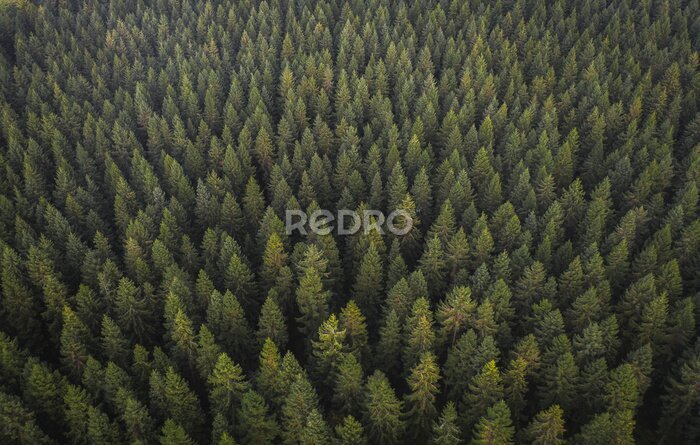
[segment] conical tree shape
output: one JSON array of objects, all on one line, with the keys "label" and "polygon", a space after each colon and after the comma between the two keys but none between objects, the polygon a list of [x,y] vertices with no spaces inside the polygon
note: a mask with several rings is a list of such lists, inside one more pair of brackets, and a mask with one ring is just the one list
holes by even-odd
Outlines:
[{"label": "conical tree shape", "polygon": [[564,439],[565,428],[564,427],[563,411],[558,405],[554,405],[549,408],[538,413],[527,428],[526,435],[533,444],[542,445],[562,445],[566,443]]},{"label": "conical tree shape", "polygon": [[396,444],[400,442],[405,430],[405,425],[401,418],[402,403],[397,398],[387,379],[380,371],[376,371],[367,381],[365,405],[364,418],[367,426],[367,430],[369,439],[378,443]]},{"label": "conical tree shape", "polygon": [[411,392],[405,398],[405,403],[407,411],[406,415],[409,429],[409,433],[416,437],[427,437],[433,420],[437,416],[436,397],[439,391],[438,382],[440,378],[438,366],[433,355],[429,353],[426,353],[421,356],[419,363],[412,369],[407,381],[409,387]]},{"label": "conical tree shape", "polygon": [[472,445],[506,445],[513,444],[514,429],[510,417],[510,413],[508,408],[504,401],[499,401],[487,410],[486,414],[480,419],[474,428]]}]

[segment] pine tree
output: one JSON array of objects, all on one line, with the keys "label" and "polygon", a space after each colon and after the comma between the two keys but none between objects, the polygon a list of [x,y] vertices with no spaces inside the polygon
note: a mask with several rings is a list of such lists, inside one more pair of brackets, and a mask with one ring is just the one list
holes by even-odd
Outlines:
[{"label": "pine tree", "polygon": [[70,374],[79,378],[87,360],[88,352],[86,343],[89,338],[88,329],[76,315],[68,306],[64,306],[63,313],[63,326],[60,339],[61,349],[60,347],[62,362]]},{"label": "pine tree", "polygon": [[142,294],[132,281],[127,278],[122,278],[119,282],[119,286],[117,292],[115,314],[120,326],[124,328],[133,338],[140,342],[144,341],[151,333],[151,327],[149,317],[149,310],[148,305]]},{"label": "pine tree", "polygon": [[18,398],[0,391],[0,423],[4,426],[0,435],[0,439],[9,443],[44,444],[52,443],[51,439],[42,431],[36,423],[33,412],[26,409]]},{"label": "pine tree", "polygon": [[596,415],[592,420],[582,427],[580,433],[574,437],[574,443],[599,444],[615,443],[624,444],[630,444],[634,443],[631,433],[634,425],[632,420],[630,411],[620,412],[615,414],[606,412]]},{"label": "pine tree", "polygon": [[[67,437],[71,440],[77,443],[84,443],[87,439],[87,413],[90,406],[88,393],[85,389],[72,385],[68,385],[63,399],[65,406],[64,416],[67,424]],[[11,425],[8,421],[5,425]]]},{"label": "pine tree", "polygon": [[216,342],[214,337],[205,324],[201,324],[197,338],[196,365],[200,377],[205,381],[214,368],[219,357],[222,352],[220,347]]},{"label": "pine tree", "polygon": [[147,407],[133,397],[128,396],[124,405],[122,418],[126,428],[127,437],[133,441],[139,441],[146,442],[152,440],[154,436],[153,427],[153,421],[149,415]]},{"label": "pine tree", "polygon": [[433,193],[431,189],[429,176],[426,169],[423,165],[417,173],[414,178],[410,193],[414,200],[416,208],[416,213],[419,218],[423,220],[428,220],[430,219],[433,200]]},{"label": "pine tree", "polygon": [[455,344],[448,349],[447,358],[443,367],[443,371],[445,376],[445,385],[447,390],[449,400],[458,400],[468,388],[469,380],[471,376],[469,367],[463,365],[472,361],[477,349],[477,338],[474,330],[470,330],[459,337]]},{"label": "pine tree", "polygon": [[383,352],[380,356],[375,357],[376,366],[388,375],[393,376],[398,372],[400,365],[402,346],[401,326],[399,318],[395,310],[391,309],[385,317],[384,323],[379,330],[379,339],[377,345],[377,349]]},{"label": "pine tree", "polygon": [[88,417],[87,438],[88,443],[113,443],[119,440],[118,432],[116,424],[110,422],[108,416],[103,412],[98,409],[91,406],[88,408],[87,419]]},{"label": "pine tree", "polygon": [[540,297],[544,293],[544,289],[546,278],[546,273],[542,263],[536,261],[524,271],[523,275],[517,282],[514,289],[514,303],[517,310],[523,313],[527,313],[531,305],[534,303],[535,297]]},{"label": "pine tree", "polygon": [[265,201],[259,185],[253,176],[250,176],[246,184],[244,197],[242,198],[244,215],[246,215],[247,225],[249,233],[256,233],[258,222],[262,220],[265,208]]},{"label": "pine tree", "polygon": [[253,274],[248,266],[238,254],[233,253],[224,274],[224,283],[227,290],[233,293],[239,301],[243,304],[247,311],[252,312],[258,307],[253,299],[254,287]]},{"label": "pine tree", "polygon": [[243,394],[248,390],[250,385],[246,380],[243,370],[238,364],[234,363],[226,353],[219,354],[217,362],[208,379],[208,383],[210,387],[209,398],[214,412],[230,416],[234,414]]},{"label": "pine tree", "polygon": [[319,382],[323,382],[325,387],[331,384],[339,364],[342,359],[342,354],[343,345],[346,335],[346,330],[340,328],[335,314],[331,314],[329,318],[321,324],[318,330],[318,340],[312,342],[313,369],[315,377]]},{"label": "pine tree", "polygon": [[408,274],[408,269],[404,258],[401,252],[401,246],[397,238],[392,241],[392,242],[388,256],[389,261],[387,269],[387,273],[385,289],[389,290],[400,280]]},{"label": "pine tree", "polygon": [[341,311],[339,319],[340,325],[346,332],[346,344],[345,351],[356,355],[358,360],[363,364],[367,362],[369,357],[369,343],[367,327],[364,316],[353,300],[349,300],[347,304]]},{"label": "pine tree", "polygon": [[359,415],[360,409],[364,394],[364,373],[355,355],[351,354],[344,354],[338,366],[335,375],[335,379],[333,397],[333,404],[337,407],[338,414],[354,416]]},{"label": "pine tree", "polygon": [[271,339],[279,349],[285,349],[288,338],[287,328],[283,314],[275,300],[269,294],[262,307],[258,321],[258,329],[256,334],[260,343],[264,343],[267,338]]},{"label": "pine tree", "polygon": [[504,401],[499,401],[489,408],[485,415],[479,421],[474,428],[474,438],[472,443],[476,445],[484,445],[488,444],[495,445],[506,445],[514,443],[513,439],[514,431],[510,417],[510,413],[507,406]]},{"label": "pine tree", "polygon": [[186,368],[192,369],[195,367],[197,355],[197,346],[196,339],[192,322],[180,308],[176,314],[172,331],[170,337],[174,343],[171,355],[181,363]]},{"label": "pine tree", "polygon": [[436,335],[433,328],[433,315],[428,302],[425,298],[420,298],[413,304],[412,314],[406,321],[404,328],[405,332],[404,335],[408,334],[403,353],[403,361],[404,369],[411,369],[424,353],[433,351],[435,344],[435,339]]},{"label": "pine tree", "polygon": [[381,443],[392,444],[399,443],[404,433],[405,427],[404,423],[401,418],[402,403],[397,398],[385,375],[379,371],[375,371],[373,375],[369,376],[366,385],[366,393],[364,419],[367,429],[369,439],[377,443]]},{"label": "pine tree", "polygon": [[274,419],[268,412],[268,407],[264,399],[254,391],[249,390],[242,395],[239,408],[236,417],[238,420],[238,429],[242,435],[242,444],[260,444],[273,443],[278,434],[279,427]]},{"label": "pine tree", "polygon": [[[480,373],[474,376],[469,386],[469,391],[463,395],[462,403],[465,408],[464,416],[463,420],[465,425],[471,425],[487,413],[490,407],[503,398],[504,391],[501,374],[493,359],[484,365]],[[510,420],[510,412],[508,409],[508,417]]]},{"label": "pine tree", "polygon": [[272,232],[267,240],[264,253],[261,274],[262,287],[267,291],[274,288],[276,292],[277,302],[283,308],[288,310],[291,305],[293,282],[292,270],[287,263],[288,258],[281,240],[279,236],[276,232]]},{"label": "pine tree", "polygon": [[544,369],[543,383],[540,388],[541,396],[541,405],[547,406],[556,403],[565,409],[574,407],[576,398],[576,389],[579,379],[579,369],[575,362],[573,355],[569,351],[558,356],[553,364]]},{"label": "pine tree", "polygon": [[474,262],[477,265],[488,261],[490,257],[494,245],[494,241],[490,231],[486,225],[480,230],[472,235],[473,245],[471,249],[473,254]]},{"label": "pine tree", "polygon": [[189,387],[187,383],[171,366],[166,372],[164,376],[160,375],[157,371],[153,371],[150,381],[150,388],[151,402],[170,417],[175,422],[182,426],[187,433],[198,438],[204,423],[204,415],[201,408],[199,400]]},{"label": "pine tree", "polygon": [[467,287],[458,286],[454,288],[449,292],[444,301],[440,302],[437,310],[436,317],[441,326],[440,332],[441,338],[448,341],[449,345],[454,345],[457,338],[462,332],[470,324],[476,305],[471,298],[471,290]]},{"label": "pine tree", "polygon": [[516,422],[520,419],[524,407],[526,403],[526,396],[528,389],[528,384],[527,380],[528,374],[528,362],[522,357],[517,357],[511,361],[503,377],[505,399]]},{"label": "pine tree", "polygon": [[407,410],[406,415],[409,429],[409,433],[416,437],[427,437],[432,422],[437,415],[436,400],[436,396],[439,390],[438,384],[439,378],[439,369],[434,356],[430,353],[426,353],[421,356],[419,363],[412,369],[410,374],[407,379],[407,382],[411,392],[405,398],[405,403]]},{"label": "pine tree", "polygon": [[563,410],[557,405],[552,405],[551,407],[538,413],[531,422],[526,431],[526,435],[533,444],[542,445],[562,445],[566,443],[564,439],[565,428],[564,427]]},{"label": "pine tree", "polygon": [[364,431],[361,423],[351,416],[346,416],[342,421],[342,422],[335,427],[335,431],[339,445],[367,445],[367,440],[364,434]]},{"label": "pine tree", "polygon": [[462,433],[460,428],[458,425],[458,418],[456,408],[454,402],[448,402],[445,406],[438,420],[433,422],[432,433],[430,443],[436,445],[456,445],[460,443]]},{"label": "pine tree", "polygon": [[451,201],[448,198],[441,206],[440,212],[428,231],[427,238],[429,240],[437,236],[439,239],[442,246],[445,246],[456,233],[457,227],[454,209]]},{"label": "pine tree", "polygon": [[366,316],[371,327],[377,324],[377,309],[381,302],[381,294],[383,287],[383,264],[376,247],[372,241],[369,246],[362,260],[355,283],[353,290],[354,299],[362,313]]},{"label": "pine tree", "polygon": [[[411,280],[411,284],[406,278],[401,278],[389,291],[385,303],[385,317],[390,311],[394,311],[399,319],[404,320],[408,316],[415,301],[414,295],[420,297],[421,290],[419,287],[417,276],[422,276],[419,271],[416,275],[410,275],[416,280]],[[425,284],[423,279],[421,284]]]},{"label": "pine tree", "polygon": [[316,332],[323,321],[327,319],[328,315],[328,303],[331,295],[329,291],[324,289],[319,272],[315,267],[309,267],[303,274],[300,280],[296,293],[297,304],[301,315],[297,319],[300,325],[300,332],[309,338]]},{"label": "pine tree", "polygon": [[433,298],[437,298],[443,290],[447,267],[446,265],[445,254],[440,239],[435,235],[427,241],[426,247],[419,262],[419,267],[426,279],[428,286],[429,295]]},{"label": "pine tree", "polygon": [[317,409],[313,409],[308,415],[307,422],[299,440],[299,444],[306,445],[324,444],[331,442],[331,432],[328,426]]},{"label": "pine tree", "polygon": [[281,410],[282,437],[284,444],[292,444],[301,442],[310,412],[318,409],[318,398],[306,376],[302,374],[298,374],[290,386],[289,391]]},{"label": "pine tree", "polygon": [[638,385],[633,366],[629,364],[623,364],[611,371],[609,380],[606,386],[606,399],[609,409],[613,412],[621,412],[626,410],[633,411],[636,409],[638,398]]},{"label": "pine tree", "polygon": [[664,416],[659,421],[663,438],[683,437],[681,431],[686,428],[689,434],[698,425],[692,413],[697,406],[698,395],[697,378],[700,373],[700,356],[695,352],[682,364],[680,371],[668,378],[665,385],[665,392],[662,398]]},{"label": "pine tree", "polygon": [[160,440],[160,445],[192,445],[195,443],[182,426],[174,421],[173,419],[167,419],[164,424],[161,431]]},{"label": "pine tree", "polygon": [[31,333],[37,332],[39,327],[36,321],[36,316],[38,312],[38,303],[32,295],[26,279],[19,255],[9,246],[5,246],[2,252],[2,287],[3,297],[1,305],[3,318],[21,338],[32,339]]},{"label": "pine tree", "polygon": [[284,383],[281,374],[282,358],[277,347],[273,341],[268,338],[264,342],[259,358],[259,367],[256,379],[256,386],[261,394],[265,397],[266,400],[275,406],[281,405],[284,392],[283,387]]},{"label": "pine tree", "polygon": [[210,303],[206,315],[208,329],[213,333],[220,344],[235,357],[246,358],[251,346],[252,332],[244,313],[243,309],[235,296],[229,291],[222,295],[221,293],[215,290],[210,297]]},{"label": "pine tree", "polygon": [[447,243],[446,248],[446,253],[445,258],[450,282],[456,284],[461,284],[464,279],[460,274],[464,274],[468,265],[470,250],[470,246],[463,227],[460,227]]},{"label": "pine tree", "polygon": [[41,425],[45,425],[54,427],[58,426],[62,411],[62,382],[57,373],[53,373],[44,365],[38,363],[34,360],[28,360],[25,365],[23,374],[22,397],[26,407],[35,413],[41,420]]}]

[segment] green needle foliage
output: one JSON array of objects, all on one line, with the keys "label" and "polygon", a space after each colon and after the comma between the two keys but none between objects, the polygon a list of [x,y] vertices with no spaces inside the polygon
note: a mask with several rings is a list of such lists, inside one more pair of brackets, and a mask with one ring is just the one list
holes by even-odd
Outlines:
[{"label": "green needle foliage", "polygon": [[[700,442],[700,298],[700,3],[696,0],[420,0],[411,2],[379,0],[113,0],[0,0],[0,444],[385,444],[693,445]],[[330,232],[286,233],[289,210],[331,213]],[[353,211],[382,227],[347,235],[337,232],[339,211]],[[412,229],[400,236],[381,223],[399,209],[393,227]]]}]

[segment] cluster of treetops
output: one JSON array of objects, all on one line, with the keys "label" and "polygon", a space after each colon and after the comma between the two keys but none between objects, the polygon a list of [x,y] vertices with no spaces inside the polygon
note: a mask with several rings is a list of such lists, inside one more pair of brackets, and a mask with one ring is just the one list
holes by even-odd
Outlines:
[{"label": "cluster of treetops", "polygon": [[[23,1],[0,2],[0,443],[287,445],[462,444],[697,444],[700,439],[700,229],[698,189],[700,182],[700,3],[696,0],[417,0],[209,0]],[[404,236],[361,231],[352,236],[284,233],[286,209],[380,209],[387,213],[400,208],[412,215],[414,228]]]}]

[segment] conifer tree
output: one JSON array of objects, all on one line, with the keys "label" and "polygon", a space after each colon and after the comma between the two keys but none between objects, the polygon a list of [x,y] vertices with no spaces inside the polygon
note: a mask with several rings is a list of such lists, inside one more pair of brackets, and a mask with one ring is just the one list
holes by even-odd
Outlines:
[{"label": "conifer tree", "polygon": [[152,402],[164,413],[174,421],[178,423],[188,434],[195,436],[200,436],[204,421],[204,416],[198,398],[192,391],[186,381],[170,366],[165,373],[165,375],[161,375],[158,371],[153,371],[150,381],[150,394]]},{"label": "conifer tree", "polygon": [[147,408],[143,404],[133,397],[128,396],[123,408],[124,412],[122,416],[123,421],[126,426],[127,437],[134,441],[150,441],[154,436],[154,432],[153,421],[148,412]]},{"label": "conifer tree", "polygon": [[242,369],[238,364],[234,363],[226,353],[219,354],[217,362],[208,379],[208,383],[210,387],[209,399],[215,412],[227,415],[233,415],[244,393],[248,390],[250,385],[246,380]]},{"label": "conifer tree", "polygon": [[167,419],[162,428],[159,440],[161,445],[190,445],[195,443],[182,426],[171,419]]},{"label": "conifer tree", "polygon": [[218,341],[225,349],[237,357],[245,357],[251,345],[252,333],[242,307],[236,297],[229,290],[223,295],[215,289],[210,296],[210,303],[207,312],[207,325]]},{"label": "conifer tree", "polygon": [[275,343],[278,348],[283,349],[286,347],[288,336],[287,329],[284,317],[280,308],[274,299],[269,294],[262,307],[258,321],[258,329],[256,334],[260,343],[263,343],[268,337]]},{"label": "conifer tree", "polygon": [[382,283],[384,278],[383,273],[383,264],[376,247],[371,241],[369,246],[362,260],[353,289],[354,299],[362,313],[366,316],[371,327],[377,323],[377,309],[381,302]]},{"label": "conifer tree", "polygon": [[579,369],[572,354],[568,352],[559,356],[554,363],[544,369],[544,374],[543,383],[540,389],[542,396],[542,404],[548,404],[558,403],[561,407],[573,408],[576,397],[576,389],[579,378]]},{"label": "conifer tree", "polygon": [[444,286],[444,280],[446,273],[446,265],[445,254],[441,242],[437,235],[427,241],[426,247],[419,262],[419,267],[426,279],[428,286],[429,295],[433,298],[437,298],[443,290]]},{"label": "conifer tree", "polygon": [[566,443],[564,439],[565,428],[564,427],[563,410],[557,405],[552,405],[551,407],[538,413],[527,428],[526,435],[533,444],[544,445],[562,445]]},{"label": "conifer tree", "polygon": [[314,374],[319,381],[328,385],[332,382],[343,354],[342,350],[344,341],[347,333],[345,329],[340,328],[336,315],[332,313],[329,318],[321,324],[318,330],[318,341],[312,340],[312,346],[313,366]]},{"label": "conifer tree", "polygon": [[682,432],[679,436],[679,430],[673,430],[674,427],[679,428],[679,425],[687,425],[689,435],[695,428],[696,424],[693,418],[692,411],[693,407],[697,407],[697,402],[698,394],[697,385],[693,385],[700,373],[700,360],[697,353],[690,356],[683,364],[678,374],[669,378],[666,383],[665,389],[665,393],[662,399],[665,408],[664,412],[673,414],[665,414],[660,423],[663,429],[663,437],[682,437]]},{"label": "conifer tree", "polygon": [[479,421],[474,428],[473,440],[472,443],[480,445],[492,444],[495,445],[504,445],[513,444],[514,429],[510,417],[510,413],[507,406],[504,401],[499,401],[489,408],[485,415]]},{"label": "conifer tree", "polygon": [[197,338],[196,353],[196,366],[200,376],[205,381],[214,368],[219,357],[222,352],[220,347],[216,342],[214,337],[205,324],[201,324]]},{"label": "conifer tree", "polygon": [[307,422],[302,432],[299,442],[301,444],[307,445],[327,443],[331,442],[331,434],[330,429],[322,417],[317,409],[313,409],[308,415]]},{"label": "conifer tree", "polygon": [[128,332],[135,339],[140,342],[147,338],[152,330],[149,318],[149,310],[148,305],[141,293],[131,280],[127,278],[122,278],[119,282],[119,286],[117,290],[117,295],[115,313],[120,326]]},{"label": "conifer tree", "polygon": [[462,364],[471,362],[476,352],[477,348],[477,338],[474,330],[469,330],[459,338],[455,344],[448,349],[448,353],[443,368],[448,396],[451,400],[459,399],[468,388],[469,380],[471,376],[471,368]]},{"label": "conifer tree", "polygon": [[61,355],[62,361],[68,372],[74,376],[79,377],[86,363],[88,354],[87,345],[86,341],[89,339],[88,330],[82,322],[68,306],[64,306],[63,313],[63,326],[61,334]]},{"label": "conifer tree", "polygon": [[118,325],[108,316],[104,315],[102,320],[101,341],[102,350],[107,359],[119,365],[123,366],[127,363],[130,346],[128,342],[124,337]]},{"label": "conifer tree", "polygon": [[407,381],[409,387],[411,392],[405,397],[405,401],[407,412],[407,420],[409,433],[414,435],[414,437],[427,437],[432,421],[437,415],[436,400],[436,396],[439,390],[438,384],[439,378],[439,369],[433,354],[426,353],[421,356],[419,363],[412,369]]},{"label": "conifer tree", "polygon": [[367,363],[369,356],[369,341],[367,327],[364,316],[353,300],[350,300],[345,307],[341,310],[339,319],[340,325],[346,332],[346,344],[345,351],[356,355],[358,359],[361,363]]},{"label": "conifer tree", "polygon": [[511,361],[506,371],[503,376],[505,400],[510,408],[512,415],[516,422],[520,419],[523,409],[526,403],[526,396],[528,389],[528,384],[527,380],[528,374],[528,362],[522,357],[517,357]]},{"label": "conifer tree", "polygon": [[276,345],[271,339],[267,338],[264,342],[259,359],[259,367],[256,379],[256,387],[266,400],[276,406],[280,405],[282,401],[281,398],[284,393],[283,388],[284,382],[281,375],[282,358]]},{"label": "conifer tree", "polygon": [[0,413],[0,421],[5,426],[0,434],[0,438],[11,443],[34,443],[38,444],[51,443],[50,439],[39,427],[36,423],[34,415],[23,406],[19,398],[10,395],[0,391],[0,406],[2,406]]},{"label": "conifer tree", "polygon": [[367,378],[364,414],[365,423],[367,426],[368,438],[373,441],[390,444],[399,443],[405,431],[405,425],[401,417],[402,403],[396,396],[385,375],[379,371],[377,371]]},{"label": "conifer tree", "polygon": [[2,302],[2,313],[3,317],[15,331],[17,335],[23,338],[31,338],[30,333],[35,332],[38,328],[35,318],[38,312],[38,303],[32,294],[25,277],[20,257],[12,248],[6,245],[2,253],[2,291],[4,296]]},{"label": "conifer tree", "polygon": [[[496,365],[495,361],[491,360],[485,364],[480,373],[474,376],[469,386],[469,391],[463,396],[462,403],[465,408],[464,421],[465,425],[470,425],[486,414],[488,409],[497,402],[503,398],[504,392],[501,374]],[[510,420],[510,411],[508,411],[508,417]]]},{"label": "conifer tree", "polygon": [[475,305],[471,298],[471,289],[459,286],[454,288],[449,292],[444,301],[440,302],[437,310],[436,317],[441,326],[441,337],[453,346],[460,333],[470,324]]},{"label": "conifer tree", "polygon": [[224,283],[227,290],[233,293],[239,301],[241,301],[245,308],[250,311],[257,309],[257,305],[252,299],[254,288],[253,274],[248,266],[238,254],[233,253],[224,274]]},{"label": "conifer tree", "polygon": [[456,408],[454,402],[448,402],[445,406],[438,420],[433,422],[432,433],[430,443],[436,445],[457,445],[461,439],[461,430],[458,424],[458,418]]},{"label": "conifer tree", "polygon": [[238,428],[242,437],[242,443],[247,444],[255,444],[272,443],[278,434],[278,424],[268,412],[268,407],[263,398],[254,391],[249,390],[241,396],[240,405],[236,417],[238,420]]},{"label": "conifer tree", "polygon": [[377,349],[382,351],[382,356],[375,358],[377,367],[382,370],[388,375],[393,376],[397,371],[400,365],[402,346],[402,341],[400,320],[395,310],[391,309],[385,317],[384,324],[380,327],[379,334],[379,339],[377,345]]},{"label": "conifer tree", "polygon": [[346,416],[342,421],[342,422],[335,427],[335,433],[338,439],[339,444],[344,445],[367,445],[367,440],[364,434],[364,431],[361,423],[351,416]]},{"label": "conifer tree", "polygon": [[289,391],[281,410],[282,438],[284,443],[289,444],[297,443],[301,442],[304,435],[304,430],[307,426],[307,422],[311,412],[318,409],[318,398],[308,379],[302,374],[298,374],[295,379],[291,384]]},{"label": "conifer tree", "polygon": [[425,298],[419,298],[413,305],[411,316],[407,319],[404,328],[405,332],[408,336],[405,343],[403,354],[403,360],[404,368],[408,367],[411,368],[417,363],[422,355],[427,352],[433,352],[436,336],[433,326],[433,315],[428,302]]},{"label": "conifer tree", "polygon": [[[67,435],[69,439],[78,442],[82,442],[86,441],[87,433],[87,413],[90,406],[88,394],[86,390],[74,385],[68,385],[63,399],[65,406],[64,416],[68,425]],[[3,405],[9,407],[11,406],[10,400],[6,400],[7,405]],[[10,421],[5,421],[5,425],[11,425]],[[7,412],[13,412],[9,408]],[[11,427],[9,430],[12,431]]]},{"label": "conifer tree", "polygon": [[265,290],[275,289],[279,304],[285,309],[289,309],[291,302],[293,279],[292,271],[287,263],[287,256],[279,236],[276,232],[272,232],[267,240],[264,253],[261,274],[261,279]]},{"label": "conifer tree", "polygon": [[327,319],[328,315],[328,302],[331,296],[329,291],[324,289],[319,272],[316,268],[312,266],[305,270],[299,282],[296,293],[296,298],[300,313],[300,315],[297,319],[300,325],[300,331],[305,334],[308,338],[316,332],[323,321]]}]

